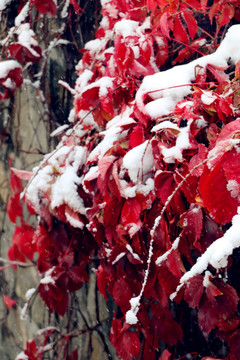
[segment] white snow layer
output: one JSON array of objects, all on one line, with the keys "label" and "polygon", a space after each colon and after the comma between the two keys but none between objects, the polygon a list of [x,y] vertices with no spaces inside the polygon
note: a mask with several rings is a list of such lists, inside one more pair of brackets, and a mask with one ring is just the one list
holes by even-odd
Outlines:
[{"label": "white snow layer", "polygon": [[22,9],[18,15],[15,19],[15,25],[16,27],[20,26],[21,23],[25,20],[28,15],[30,7],[29,4],[29,2],[27,2]]},{"label": "white snow layer", "polygon": [[[196,73],[199,67],[204,67],[210,64],[214,66],[227,67],[229,58],[235,65],[240,58],[240,49],[239,45],[240,41],[240,25],[233,25],[228,31],[224,39],[215,53],[197,59],[187,64],[176,66],[166,71],[157,73],[153,75],[146,76],[143,81],[136,95],[136,103],[141,111],[145,114],[155,119],[161,116],[171,113],[178,101],[182,99],[191,92],[191,82],[195,80]],[[148,94],[153,100],[145,105],[144,100]],[[209,101],[211,100],[204,97],[205,101]]]},{"label": "white snow layer", "polygon": [[[86,162],[86,148],[79,146],[75,146],[74,148],[67,146],[60,146],[57,151],[49,155],[42,163],[48,162],[48,165],[42,167],[41,166],[35,170],[35,174],[26,189],[26,196],[38,210],[39,206],[39,191],[44,193],[51,194],[50,199],[50,205],[52,209],[66,203],[74,211],[78,212],[85,215],[86,211],[84,204],[78,193],[78,185],[82,182],[82,178],[77,175],[78,169]],[[60,174],[55,175],[56,170]],[[59,167],[62,163],[64,166]]]},{"label": "white snow layer", "polygon": [[0,11],[2,11],[6,8],[9,3],[11,3],[12,0],[0,0]]},{"label": "white snow layer", "polygon": [[21,69],[21,66],[17,61],[13,60],[8,60],[4,61],[0,61],[0,79],[3,79],[7,77],[9,72],[14,69],[19,68]]},{"label": "white snow layer", "polygon": [[154,159],[153,158],[151,142],[147,140],[143,143],[135,147],[129,151],[127,153],[123,158],[123,168],[127,169],[130,177],[133,182],[136,183],[144,181],[144,177],[145,177],[152,171],[153,167],[153,163]]}]

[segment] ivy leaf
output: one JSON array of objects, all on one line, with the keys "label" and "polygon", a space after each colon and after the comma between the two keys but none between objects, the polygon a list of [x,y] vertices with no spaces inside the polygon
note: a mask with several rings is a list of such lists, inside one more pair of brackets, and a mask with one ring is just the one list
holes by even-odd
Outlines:
[{"label": "ivy leaf", "polygon": [[195,37],[197,30],[197,22],[195,18],[191,13],[187,12],[183,12],[182,14],[183,18],[185,21],[186,22],[189,34],[192,39]]},{"label": "ivy leaf", "polygon": [[[24,63],[32,62],[35,63],[39,62],[42,56],[41,48],[38,46],[36,46],[32,45],[30,49],[26,47],[19,43],[12,43],[9,45],[9,49],[11,56],[12,57],[17,60]],[[31,50],[32,48],[33,52]]]},{"label": "ivy leaf", "polygon": [[223,225],[231,221],[233,216],[237,213],[238,201],[232,197],[230,193],[227,189],[227,183],[224,171],[223,170],[221,164],[216,165],[211,171],[206,167],[200,179],[199,188],[204,204],[210,212],[213,217],[219,224]]},{"label": "ivy leaf", "polygon": [[[129,309],[129,301],[132,295],[132,293],[130,287],[128,283],[125,279],[121,278],[114,282],[113,291],[112,293],[114,301],[120,306],[121,310],[125,312],[125,311]],[[124,297],[123,295],[124,293]]]},{"label": "ivy leaf", "polygon": [[6,295],[4,293],[3,296],[4,302],[7,308],[9,309],[13,307],[15,308],[17,305],[17,304],[16,300],[14,300]]},{"label": "ivy leaf", "polygon": [[161,360],[170,360],[171,356],[171,353],[166,349],[165,349],[162,354],[160,358],[158,359]]},{"label": "ivy leaf", "polygon": [[124,226],[129,225],[127,224],[137,223],[140,218],[141,210],[141,206],[137,199],[133,198],[128,198],[124,203],[121,214],[121,219]]},{"label": "ivy leaf", "polygon": [[179,13],[174,19],[174,26],[173,30],[174,38],[176,41],[179,41],[185,44],[188,44],[189,42],[189,38],[185,28],[182,22]]},{"label": "ivy leaf", "polygon": [[35,5],[37,10],[42,14],[47,14],[45,13],[55,16],[57,11],[57,7],[55,1],[53,0],[32,0],[30,1],[31,5]]},{"label": "ivy leaf", "polygon": [[201,275],[197,275],[190,279],[189,280],[186,285],[186,287],[184,293],[184,300],[188,303],[190,307],[194,308],[199,306],[199,303],[201,299],[203,292],[204,289],[203,284],[203,276]]}]

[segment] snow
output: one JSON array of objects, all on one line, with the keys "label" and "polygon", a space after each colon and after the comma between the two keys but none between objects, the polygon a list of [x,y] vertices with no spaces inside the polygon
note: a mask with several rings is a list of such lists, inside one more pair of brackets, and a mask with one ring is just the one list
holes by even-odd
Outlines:
[{"label": "snow", "polygon": [[61,126],[54,130],[50,135],[52,137],[58,136],[59,135],[70,126],[67,124],[65,124]]},{"label": "snow", "polygon": [[141,263],[144,261],[142,261],[137,253],[134,253],[134,252],[131,246],[129,245],[131,244],[127,244],[126,246],[127,250],[131,253],[134,258],[135,259],[141,262]]},{"label": "snow", "polygon": [[135,313],[131,310],[129,310],[128,312],[127,310],[126,317],[126,323],[127,323],[131,325],[133,325],[137,323],[138,321],[138,319]]},{"label": "snow", "polygon": [[100,135],[103,136],[103,140],[97,145],[89,155],[87,162],[92,162],[98,160],[96,159],[100,160],[104,155],[113,145],[115,141],[119,141],[127,135],[127,131],[123,131],[122,127],[121,126],[128,124],[134,123],[135,121],[131,118],[129,117],[132,111],[131,109],[127,108],[122,114],[115,117],[107,124],[106,131],[101,132]]},{"label": "snow", "polygon": [[121,252],[123,253],[118,254],[114,260],[112,261],[112,265],[113,265],[119,261],[122,257],[126,255],[126,252]]},{"label": "snow", "polygon": [[162,255],[158,257],[156,261],[156,265],[160,266],[162,262],[166,260],[168,256],[173,250],[177,249],[180,239],[180,237],[177,237],[174,241],[171,248]]},{"label": "snow", "polygon": [[66,0],[63,8],[61,12],[61,16],[62,18],[66,18],[68,15],[68,9],[70,2],[70,0]]},{"label": "snow", "polygon": [[[235,65],[240,58],[240,49],[239,45],[240,39],[240,25],[233,25],[228,31],[224,39],[215,53],[197,59],[187,64],[176,66],[168,70],[151,75],[145,77],[136,95],[136,104],[143,113],[155,119],[161,116],[166,115],[172,112],[178,101],[182,99],[191,92],[191,82],[195,80],[196,70],[200,67],[204,67],[209,64],[221,67],[227,67],[229,58]],[[145,105],[143,101],[148,94],[152,99],[152,101]]]},{"label": "snow", "polygon": [[0,64],[0,79],[3,79],[7,77],[9,72],[17,68],[21,68],[21,66],[17,61],[13,60],[8,60],[4,61],[1,61]]},{"label": "snow", "polygon": [[75,87],[79,92],[85,89],[85,88],[93,76],[93,72],[91,70],[85,69],[83,73],[78,77],[76,82]]},{"label": "snow", "polygon": [[[80,197],[78,193],[78,185],[82,182],[82,178],[77,175],[78,170],[85,164],[86,158],[86,148],[79,146],[64,146],[60,143],[58,148],[52,153],[45,157],[45,158],[38,168],[34,169],[35,174],[29,184],[25,191],[27,197],[35,208],[35,210],[41,211],[41,193],[48,194],[51,210],[65,203],[74,211],[78,212],[85,215],[86,211],[83,200]],[[74,226],[82,226],[79,221],[78,225],[69,214],[69,222],[74,222]],[[61,168],[58,164],[62,164]]]},{"label": "snow", "polygon": [[124,169],[128,170],[128,173],[131,179],[134,183],[140,182],[145,179],[143,178],[147,175],[152,171],[153,167],[153,160],[152,147],[150,141],[146,140],[145,142],[135,147],[129,151],[127,153],[123,158],[123,165],[122,165]]},{"label": "snow", "polygon": [[55,284],[55,280],[50,276],[45,276],[44,278],[40,280],[40,283],[43,284],[51,284],[49,283],[54,284]]},{"label": "snow", "polygon": [[202,90],[201,101],[206,105],[210,105],[217,99],[216,95],[215,95],[210,91],[206,91]]},{"label": "snow", "polygon": [[176,126],[178,125],[169,121],[163,121],[165,122],[161,122],[153,127],[151,131],[154,132],[158,132],[159,130],[166,129],[170,129],[177,130],[179,132],[180,130],[178,126]]},{"label": "snow", "polygon": [[[69,213],[65,212],[65,215],[67,220],[73,227],[83,229],[83,228],[85,224],[81,221],[70,215]],[[84,207],[84,211],[85,213],[85,209]]]},{"label": "snow", "polygon": [[169,148],[163,145],[161,145],[162,154],[166,163],[173,163],[176,161],[174,160],[182,161],[182,151],[190,147],[189,134],[190,128],[192,121],[188,121],[187,127],[180,128],[175,124],[169,121],[165,121],[153,127],[152,131],[156,132],[165,129],[169,129],[176,130],[178,133],[175,145]]},{"label": "snow", "polygon": [[16,33],[18,36],[18,41],[21,45],[25,47],[31,52],[33,56],[38,57],[36,58],[40,57],[40,54],[35,51],[32,46],[38,46],[38,43],[36,39],[35,38],[35,34],[33,30],[31,29],[30,28],[30,24],[28,23],[23,23],[25,24],[20,24],[17,30],[16,29]]},{"label": "snow", "polygon": [[90,41],[85,44],[85,49],[91,51],[89,52],[93,54],[92,55],[96,52],[100,51],[102,49],[106,46],[106,39],[104,38],[100,39],[95,39]]},{"label": "snow", "polygon": [[29,360],[29,358],[22,350],[17,356],[15,359],[16,360]]},{"label": "snow", "polygon": [[22,9],[18,15],[15,19],[15,26],[18,27],[19,27],[22,22],[25,21],[26,17],[28,16],[29,10],[30,9],[29,2],[27,2]]},{"label": "snow", "polygon": [[111,0],[100,0],[102,8],[103,7],[107,5],[107,4],[111,2]]},{"label": "snow", "polygon": [[132,36],[136,35],[135,33],[139,26],[139,22],[131,20],[123,19],[122,19],[115,24],[114,29],[117,35],[120,35],[124,37]]},{"label": "snow", "polygon": [[228,262],[228,258],[232,253],[234,249],[240,247],[240,207],[238,207],[238,213],[233,217],[232,221],[232,225],[226,232],[222,237],[214,241],[207,249],[192,267],[192,268],[181,277],[179,286],[177,287],[176,292],[171,295],[172,300],[176,295],[176,294],[183,285],[184,284],[193,277],[204,272],[210,264],[212,266],[217,270],[227,267]]},{"label": "snow", "polygon": [[10,4],[12,0],[0,0],[0,11],[2,11],[6,8],[8,4]]},{"label": "snow", "polygon": [[26,300],[29,301],[35,292],[36,292],[36,288],[32,288],[28,289],[25,295]]}]

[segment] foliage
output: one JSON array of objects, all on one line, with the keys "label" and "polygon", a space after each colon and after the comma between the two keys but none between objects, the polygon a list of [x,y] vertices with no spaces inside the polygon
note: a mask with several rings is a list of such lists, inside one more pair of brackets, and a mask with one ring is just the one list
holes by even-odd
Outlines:
[{"label": "foliage", "polygon": [[[89,278],[89,268],[95,268],[98,288],[107,301],[110,297],[118,306],[112,322],[110,339],[121,359],[175,359],[192,358],[237,360],[239,351],[239,321],[238,304],[240,289],[235,279],[237,266],[237,249],[240,245],[238,208],[240,204],[239,191],[240,182],[239,165],[239,67],[237,46],[229,46],[235,35],[239,40],[239,27],[234,27],[222,42],[228,28],[239,21],[240,3],[236,0],[207,1],[123,0],[102,0],[102,19],[94,40],[88,42],[82,52],[82,58],[76,67],[78,77],[74,89],[62,82],[74,97],[74,107],[69,116],[69,126],[64,125],[55,132],[60,142],[53,152],[45,156],[41,164],[30,173],[11,169],[11,196],[7,206],[10,219],[16,226],[8,256],[13,263],[36,262],[40,280],[37,289],[49,311],[64,316],[68,310],[70,294],[78,290]],[[17,18],[3,45],[2,54],[6,58],[0,64],[1,99],[9,98],[23,82],[22,67],[45,61],[41,44],[33,30],[33,14],[36,21],[44,17],[63,17],[73,11],[79,14],[82,10],[77,1],[67,1],[63,9],[53,1],[20,1]],[[77,359],[77,352],[68,353],[68,344],[72,338],[81,335],[82,330],[67,335],[55,329],[43,329],[40,335],[28,342],[27,347],[17,359],[40,359],[60,342],[63,359]],[[38,214],[38,226],[32,226],[28,220]],[[9,299],[5,297],[6,307],[16,306]],[[58,339],[54,342],[48,342],[51,334]],[[224,343],[221,352],[215,344]],[[65,41],[63,31],[59,41]],[[28,183],[23,189],[23,183],[26,179]],[[27,217],[24,202],[29,212]],[[227,48],[233,52],[225,54]]]}]

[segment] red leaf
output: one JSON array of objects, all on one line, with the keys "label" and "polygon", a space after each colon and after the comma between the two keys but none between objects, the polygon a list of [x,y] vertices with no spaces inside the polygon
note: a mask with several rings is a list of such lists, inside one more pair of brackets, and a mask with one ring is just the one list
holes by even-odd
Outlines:
[{"label": "red leaf", "polygon": [[158,359],[161,360],[170,360],[171,354],[167,349],[165,349],[162,354],[160,358]]},{"label": "red leaf", "polygon": [[165,36],[161,36],[157,34],[155,37],[156,42],[158,47],[157,52],[156,58],[156,62],[158,67],[163,66],[166,61],[168,58],[168,53],[169,51],[168,46],[168,42]]},{"label": "red leaf", "polygon": [[121,214],[121,219],[124,226],[128,225],[126,224],[136,223],[140,218],[141,210],[141,206],[138,201],[134,198],[131,198],[126,200],[123,206]]},{"label": "red leaf", "polygon": [[68,295],[64,288],[63,290],[51,284],[44,284],[44,285],[40,283],[39,290],[40,295],[43,300],[49,309],[50,312],[55,311],[59,314],[59,315],[64,316],[68,306]]},{"label": "red leaf", "polygon": [[163,34],[164,35],[168,38],[170,39],[169,33],[170,29],[169,28],[169,14],[166,10],[161,17],[160,20],[160,27]]},{"label": "red leaf", "polygon": [[57,7],[55,1],[53,0],[30,0],[31,4],[36,6],[36,8],[39,12],[43,14],[47,13],[51,15],[55,16],[57,11]]},{"label": "red leaf", "polygon": [[12,196],[8,199],[7,206],[7,211],[9,218],[12,223],[16,223],[17,216],[18,217],[22,218],[23,213],[22,212],[22,205],[20,201],[20,193],[16,193],[16,194]]},{"label": "red leaf", "polygon": [[[34,229],[31,226],[27,225],[23,225],[20,227],[16,226],[15,231],[11,240],[15,247],[9,252],[9,256],[10,260],[17,260],[24,261],[25,257],[26,257],[31,260],[33,260],[34,253],[36,250],[36,245],[33,240]],[[14,256],[12,257],[17,256],[17,258],[10,258],[10,257]],[[20,259],[18,256],[20,255]]]},{"label": "red leaf", "polygon": [[182,341],[183,334],[181,326],[174,320],[172,319],[173,315],[169,309],[166,308],[162,310],[158,304],[154,304],[151,308],[151,312],[153,313],[153,316],[151,320],[152,330],[155,337],[161,341],[162,341],[170,346],[176,345],[179,340]]},{"label": "red leaf", "polygon": [[179,14],[175,17],[174,22],[174,26],[173,31],[174,39],[177,41],[179,41],[185,44],[188,44],[189,42],[189,38],[187,34],[186,30],[182,22]]},{"label": "red leaf", "polygon": [[197,176],[201,176],[201,175],[203,172],[204,168],[204,164],[200,165],[207,157],[208,153],[208,149],[202,144],[200,142],[198,153],[191,158],[189,164],[189,170],[192,171],[195,166],[199,166],[193,171],[192,175]]},{"label": "red leaf", "polygon": [[208,64],[206,68],[210,71],[219,83],[223,82],[228,81],[229,77],[225,72],[224,73],[225,68],[216,66],[214,65]]},{"label": "red leaf", "polygon": [[179,283],[179,278],[174,275],[165,264],[161,264],[161,265],[159,268],[158,276],[158,280],[162,287],[166,293],[168,295],[172,294],[176,289]]},{"label": "red leaf", "polygon": [[231,359],[233,360],[237,360],[239,359],[240,349],[240,329],[237,329],[234,333],[230,338],[228,343],[230,348]]},{"label": "red leaf", "polygon": [[155,10],[157,5],[156,2],[156,0],[147,0],[146,6],[147,4],[147,8],[148,12],[150,10],[153,14]]},{"label": "red leaf", "polygon": [[23,180],[28,180],[26,181],[30,180],[33,174],[33,172],[26,171],[24,170],[20,170],[15,168],[11,168],[11,173],[12,173],[16,176],[17,176],[18,179]]},{"label": "red leaf", "polygon": [[74,9],[77,14],[82,14],[80,13],[84,11],[83,10],[79,5],[77,1],[78,0],[70,0],[70,4],[73,5]]},{"label": "red leaf", "polygon": [[20,88],[23,82],[22,73],[22,69],[20,65],[14,60],[6,60],[8,61],[4,61],[0,62],[1,66],[3,65],[5,70],[4,71],[1,75],[4,74],[2,78],[0,76],[0,88],[1,90],[0,99],[6,99],[10,97],[16,89],[16,88]]},{"label": "red leaf", "polygon": [[9,309],[13,307],[15,308],[17,306],[17,302],[14,300],[8,297],[7,295],[3,294],[3,296],[4,302],[7,308]]},{"label": "red leaf", "polygon": [[131,331],[124,331],[123,333],[123,329],[120,323],[120,320],[113,320],[112,325],[111,333],[110,335],[110,339],[117,351],[117,355],[122,359],[127,360],[131,360],[134,358],[138,358],[139,353],[141,344],[139,338],[137,334]]},{"label": "red leaf", "polygon": [[99,174],[97,181],[97,185],[100,191],[104,196],[106,194],[107,188],[108,180],[110,169],[114,162],[117,158],[114,156],[104,156],[99,162],[98,164]]},{"label": "red leaf", "polygon": [[188,30],[189,34],[192,39],[195,37],[197,30],[197,22],[193,15],[191,13],[187,12],[183,12],[182,15],[187,25]]},{"label": "red leaf", "polygon": [[112,294],[114,301],[120,306],[121,310],[125,312],[130,306],[129,301],[132,295],[132,293],[129,285],[127,281],[122,278],[121,278],[114,282],[114,283]]},{"label": "red leaf", "polygon": [[184,299],[189,305],[189,306],[193,308],[198,307],[199,303],[201,299],[204,287],[203,286],[203,277],[202,275],[198,275],[192,278],[187,282],[184,294]]},{"label": "red leaf", "polygon": [[240,78],[240,60],[239,60],[236,65],[235,68],[235,78],[238,79]]},{"label": "red leaf", "polygon": [[198,319],[199,325],[204,334],[206,335],[213,329],[214,329],[218,321],[218,315],[215,308],[214,304],[208,301],[207,297],[203,294],[199,308],[198,315]]},{"label": "red leaf", "polygon": [[207,5],[208,1],[209,0],[201,0],[201,7],[202,11],[204,11],[205,13]]},{"label": "red leaf", "polygon": [[117,224],[121,210],[122,206],[122,202],[119,202],[118,199],[114,198],[111,199],[111,200],[107,202],[104,208],[104,210],[103,217],[105,226],[113,226]]},{"label": "red leaf", "polygon": [[130,147],[133,148],[143,143],[145,139],[144,136],[144,130],[142,125],[138,125],[134,127],[130,135],[129,142],[130,140]]},{"label": "red leaf", "polygon": [[224,3],[226,4],[222,4],[221,9],[219,16],[217,16],[217,20],[220,26],[221,27],[229,23],[234,16],[235,12],[235,8],[231,5],[233,4]]},{"label": "red leaf", "polygon": [[185,237],[189,244],[193,244],[198,247],[197,241],[199,240],[201,233],[202,229],[203,221],[202,211],[200,207],[196,206],[192,206],[186,213],[184,217],[183,227],[184,225],[182,236],[184,239]]},{"label": "red leaf", "polygon": [[[32,52],[31,51],[31,50],[19,43],[12,43],[9,45],[9,49],[11,56],[12,57],[17,60],[24,63],[31,62],[36,63],[41,59],[42,51],[41,53],[41,48],[38,46],[31,46],[34,51],[34,53]],[[39,56],[36,56],[35,51],[38,55]]]}]

